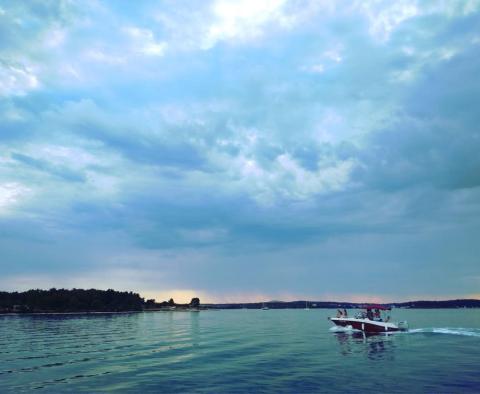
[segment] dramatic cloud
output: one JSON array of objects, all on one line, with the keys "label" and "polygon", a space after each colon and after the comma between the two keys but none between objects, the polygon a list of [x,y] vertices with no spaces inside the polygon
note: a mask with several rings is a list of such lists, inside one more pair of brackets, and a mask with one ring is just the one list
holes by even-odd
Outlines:
[{"label": "dramatic cloud", "polygon": [[480,2],[360,1],[356,2],[276,0],[268,1],[167,1],[159,4],[85,1],[6,1],[0,7],[0,241],[1,287],[7,289],[56,286],[131,289],[160,297],[199,294],[208,300],[283,298],[405,299],[415,297],[461,297],[478,293],[480,248],[476,239],[480,229],[480,114],[477,107],[480,96]]}]

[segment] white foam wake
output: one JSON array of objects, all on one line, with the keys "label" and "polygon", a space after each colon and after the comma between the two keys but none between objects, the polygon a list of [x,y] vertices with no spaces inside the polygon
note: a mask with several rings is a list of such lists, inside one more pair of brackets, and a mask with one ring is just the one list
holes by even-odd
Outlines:
[{"label": "white foam wake", "polygon": [[430,333],[439,334],[456,335],[476,337],[480,337],[480,328],[450,328],[446,327],[444,328],[425,328],[411,329],[407,332],[411,334],[414,333]]},{"label": "white foam wake", "polygon": [[354,329],[350,325],[345,327],[339,326],[334,326],[329,329],[331,331],[329,332],[340,333],[359,332],[361,332],[362,331]]}]

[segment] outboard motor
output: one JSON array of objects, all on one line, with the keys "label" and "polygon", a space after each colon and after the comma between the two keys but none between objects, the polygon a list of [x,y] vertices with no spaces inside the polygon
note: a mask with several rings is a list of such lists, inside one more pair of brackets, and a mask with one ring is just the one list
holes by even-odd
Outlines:
[{"label": "outboard motor", "polygon": [[398,327],[400,331],[408,331],[409,325],[408,327],[408,322],[406,321],[401,321],[399,322],[398,323]]}]

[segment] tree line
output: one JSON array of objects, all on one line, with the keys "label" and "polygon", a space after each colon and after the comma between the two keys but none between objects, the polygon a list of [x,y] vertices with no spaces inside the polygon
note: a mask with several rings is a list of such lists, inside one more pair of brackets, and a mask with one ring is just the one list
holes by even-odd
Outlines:
[{"label": "tree line", "polygon": [[197,308],[201,305],[199,298],[193,298],[189,304],[178,304],[172,299],[158,303],[153,299],[146,300],[138,294],[130,291],[120,292],[112,289],[104,290],[90,289],[86,290],[82,289],[60,289],[52,288],[48,290],[35,289],[22,292],[8,292],[0,291],[0,313],[76,312],[114,312],[137,311],[169,307],[193,307]]},{"label": "tree line", "polygon": [[145,301],[139,294],[131,292],[121,292],[110,289],[109,290],[83,289],[72,289],[70,290],[53,288],[49,290],[30,290],[23,292],[0,292],[0,312],[62,312],[117,311],[138,311],[143,309]]}]

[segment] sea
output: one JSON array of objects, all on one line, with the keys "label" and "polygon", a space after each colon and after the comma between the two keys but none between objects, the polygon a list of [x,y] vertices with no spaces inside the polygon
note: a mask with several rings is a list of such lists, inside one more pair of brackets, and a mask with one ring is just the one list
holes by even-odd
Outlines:
[{"label": "sea", "polygon": [[434,309],[430,310],[396,309],[391,312],[395,320],[408,320],[410,332],[367,336],[357,332],[332,330],[328,317],[337,311],[328,309],[256,310],[241,309],[193,312],[152,312],[111,314],[41,315],[0,315],[0,393],[46,392],[101,393],[105,392],[126,393],[423,393],[480,393],[480,309]]}]

